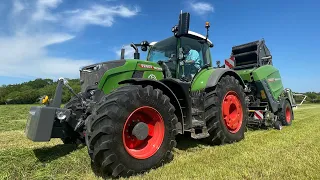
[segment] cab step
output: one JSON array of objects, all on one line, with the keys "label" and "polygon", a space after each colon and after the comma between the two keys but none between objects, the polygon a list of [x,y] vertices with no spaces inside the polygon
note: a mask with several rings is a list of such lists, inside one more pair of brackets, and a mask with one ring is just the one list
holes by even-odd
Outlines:
[{"label": "cab step", "polygon": [[210,135],[208,132],[207,127],[202,127],[204,128],[198,129],[192,128],[191,131],[191,137],[194,139],[201,139],[209,137]]}]

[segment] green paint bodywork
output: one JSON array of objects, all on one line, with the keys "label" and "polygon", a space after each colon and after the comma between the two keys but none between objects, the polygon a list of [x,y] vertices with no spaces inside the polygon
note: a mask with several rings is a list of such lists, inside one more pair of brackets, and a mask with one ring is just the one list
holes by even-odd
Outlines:
[{"label": "green paint bodywork", "polygon": [[281,78],[279,70],[277,69],[273,66],[269,65],[265,65],[258,68],[253,71],[252,72],[253,77],[254,81],[257,81],[266,80],[269,86],[272,95],[277,101],[284,89]]},{"label": "green paint bodywork", "polygon": [[131,72],[132,74],[135,69],[137,62],[136,60],[130,61],[132,60],[127,60],[125,64],[122,66],[117,67],[109,70],[105,72],[103,76],[101,78],[98,85],[98,89],[102,90],[105,85],[108,81],[110,77],[120,73]]},{"label": "green paint bodywork", "polygon": [[154,67],[161,68],[159,64],[152,62],[141,60],[132,59],[128,59],[124,65],[119,67],[113,68],[105,72],[98,84],[98,89],[102,90],[105,94],[107,94],[121,85],[117,84],[121,81],[132,78],[134,72],[137,71],[144,71],[143,78],[148,78],[149,74],[154,74],[158,81],[159,80],[163,78],[162,71],[157,69],[144,68],[139,66],[139,64],[150,65]]},{"label": "green paint bodywork", "polygon": [[238,70],[236,71],[240,76],[243,80],[243,81],[247,82],[251,82],[253,81],[250,75],[250,73],[251,73],[255,70],[253,69],[247,69],[243,70]]},{"label": "green paint bodywork", "polygon": [[153,74],[155,78],[156,76],[156,80],[160,80],[163,79],[163,73],[158,71],[144,71],[143,76],[143,78],[150,78],[151,80],[150,74],[152,76]]},{"label": "green paint bodywork", "polygon": [[[251,69],[239,70],[236,71],[244,81],[251,82],[256,82],[266,80],[268,84],[272,95],[277,101],[279,97],[284,89],[281,78],[279,70],[274,67],[275,66],[269,65],[265,65],[260,67]],[[252,74],[252,75],[250,74],[251,72]]]},{"label": "green paint bodywork", "polygon": [[[244,82],[255,82],[257,83],[263,81],[261,80],[266,80],[269,86],[272,95],[277,101],[284,89],[281,78],[279,70],[274,67],[270,65],[266,65],[257,68],[241,70],[236,70],[236,73],[241,77]],[[204,89],[205,88],[210,76],[217,69],[209,68],[201,71],[201,72],[197,74],[192,83],[191,87],[191,91],[195,91]]]},{"label": "green paint bodywork", "polygon": [[134,71],[127,71],[125,72],[121,72],[110,74],[108,73],[106,80],[104,84],[106,84],[100,89],[106,94],[107,94],[111,92],[113,90],[119,87],[120,85],[118,83],[123,80],[130,79],[132,76]]},{"label": "green paint bodywork", "polygon": [[195,76],[193,81],[191,85],[191,91],[196,91],[201,90],[205,88],[210,76],[210,75],[216,70],[211,67],[207,69],[204,69]]}]

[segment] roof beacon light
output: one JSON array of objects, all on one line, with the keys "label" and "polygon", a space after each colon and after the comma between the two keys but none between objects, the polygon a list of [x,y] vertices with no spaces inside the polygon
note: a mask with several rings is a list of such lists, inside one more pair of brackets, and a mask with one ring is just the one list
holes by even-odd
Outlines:
[{"label": "roof beacon light", "polygon": [[210,27],[210,23],[208,22],[206,22],[205,25],[206,28],[209,28]]}]

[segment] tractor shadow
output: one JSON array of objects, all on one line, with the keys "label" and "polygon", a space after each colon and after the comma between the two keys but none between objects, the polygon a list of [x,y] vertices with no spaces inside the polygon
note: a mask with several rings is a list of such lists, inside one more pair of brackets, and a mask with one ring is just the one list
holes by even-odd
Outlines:
[{"label": "tractor shadow", "polygon": [[191,138],[191,134],[189,133],[187,133],[183,135],[177,135],[176,138],[177,144],[176,148],[180,150],[184,151],[196,148],[201,148],[201,146],[212,146],[200,139],[195,139]]},{"label": "tractor shadow", "polygon": [[47,163],[69,154],[74,151],[82,148],[83,147],[78,145],[72,144],[61,144],[51,147],[47,147],[35,149],[33,151],[38,160],[43,163]]},{"label": "tractor shadow", "polygon": [[[187,133],[183,135],[177,135],[176,138],[177,144],[175,148],[182,151],[189,151],[187,152],[195,151],[202,146],[211,146],[207,144],[209,143],[202,142],[201,140],[197,139],[193,139],[190,134]],[[100,168],[95,165],[95,164],[91,162],[91,169],[97,178],[108,179],[126,179],[129,177],[117,178],[113,178],[109,173],[108,175],[104,174],[103,173]],[[135,176],[143,175],[143,173],[141,174],[134,175],[131,177],[137,177]],[[147,170],[146,172],[148,172]]]},{"label": "tractor shadow", "polygon": [[[197,150],[197,148],[208,147],[218,147],[222,145],[216,144],[211,144],[207,142],[204,141],[204,139],[195,139],[191,138],[191,134],[188,132],[187,132],[183,135],[180,134],[176,136],[177,146],[175,147],[179,150],[186,151],[190,151]],[[257,128],[252,127],[246,129],[245,133],[249,132],[258,131],[267,131],[273,128],[263,127],[255,127]]]}]

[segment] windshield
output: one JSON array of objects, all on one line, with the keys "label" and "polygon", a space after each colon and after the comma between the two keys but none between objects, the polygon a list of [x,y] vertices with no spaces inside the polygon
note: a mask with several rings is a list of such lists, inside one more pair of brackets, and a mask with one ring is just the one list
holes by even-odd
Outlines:
[{"label": "windshield", "polygon": [[168,38],[155,44],[150,50],[148,57],[148,61],[157,62],[161,60],[162,61],[167,61],[175,59],[176,55],[176,39],[175,37],[172,37]]}]

